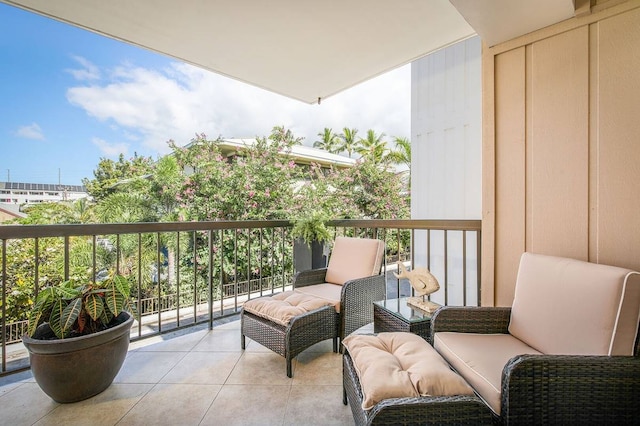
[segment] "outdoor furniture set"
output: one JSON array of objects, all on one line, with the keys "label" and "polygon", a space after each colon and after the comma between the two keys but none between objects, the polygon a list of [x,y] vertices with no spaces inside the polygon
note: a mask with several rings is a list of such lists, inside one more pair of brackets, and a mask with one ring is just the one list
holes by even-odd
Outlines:
[{"label": "outdoor furniture set", "polygon": [[[327,268],[297,274],[292,292],[249,300],[241,313],[243,349],[247,336],[286,358],[287,374],[291,378],[291,359],[314,343],[331,338],[336,352],[339,338],[343,346],[343,403],[350,405],[356,425],[385,424],[640,424],[640,273],[622,268],[557,257],[528,253],[521,256],[512,307],[441,307],[430,319],[429,337],[407,331],[407,320],[393,321],[401,326],[400,330],[367,335],[350,333],[373,320],[373,303],[385,298],[385,276],[379,275],[384,245],[376,240],[337,238]],[[377,314],[383,314],[390,309],[378,309]]]},{"label": "outdoor furniture set", "polygon": [[385,277],[380,274],[384,252],[384,242],[376,239],[339,237],[335,239],[327,268],[305,271],[296,274],[293,281],[293,290],[269,296],[252,299],[244,303],[241,315],[241,348],[245,349],[245,338],[248,337],[284,357],[285,356],[287,377],[292,377],[292,359],[300,353],[314,344],[327,339],[334,339],[334,352],[338,352],[338,339],[343,339],[357,329],[373,321],[373,302],[386,298]]}]

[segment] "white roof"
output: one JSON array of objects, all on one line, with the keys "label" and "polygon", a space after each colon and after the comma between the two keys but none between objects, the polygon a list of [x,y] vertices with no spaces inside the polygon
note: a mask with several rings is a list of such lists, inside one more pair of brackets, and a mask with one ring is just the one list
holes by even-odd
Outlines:
[{"label": "white roof", "polygon": [[[351,158],[327,152],[327,151],[303,145],[295,145],[291,147],[291,152],[287,155],[298,163],[317,163],[324,166],[332,165],[338,167],[351,167],[356,164],[356,159]],[[219,144],[222,150],[229,149],[241,149],[252,145],[257,141],[251,137],[247,139],[223,139]]]}]

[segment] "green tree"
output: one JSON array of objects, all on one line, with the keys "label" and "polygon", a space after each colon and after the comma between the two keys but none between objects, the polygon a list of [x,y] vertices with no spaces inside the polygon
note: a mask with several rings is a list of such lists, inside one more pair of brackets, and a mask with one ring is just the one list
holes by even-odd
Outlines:
[{"label": "green tree", "polygon": [[370,161],[376,164],[380,164],[384,162],[389,151],[387,143],[384,139],[386,135],[382,132],[379,136],[374,130],[371,129],[367,131],[367,138],[360,138],[356,150],[356,152],[362,156],[366,161]]},{"label": "green tree", "polygon": [[149,157],[138,156],[136,152],[130,160],[125,159],[123,154],[120,154],[117,162],[106,158],[101,158],[97,168],[93,171],[94,179],[84,178],[82,181],[88,192],[94,200],[99,201],[107,196],[120,190],[119,186],[133,179],[143,179],[151,174],[153,167],[153,160]]},{"label": "green tree", "polygon": [[394,137],[395,149],[390,151],[387,156],[387,159],[394,164],[398,164],[405,165],[410,168],[411,166],[411,143],[409,139],[405,137],[398,137]]},{"label": "green tree", "polygon": [[289,146],[296,145],[301,145],[304,139],[303,137],[296,137],[289,128],[288,130],[283,126],[274,126],[270,135],[268,139],[273,141],[279,143]]},{"label": "green tree", "polygon": [[317,148],[322,149],[330,153],[335,153],[339,152],[339,139],[337,135],[333,132],[331,128],[327,128],[325,127],[323,131],[317,134],[320,138],[318,141],[314,142],[313,147]]},{"label": "green tree", "polygon": [[343,132],[339,136],[341,141],[339,147],[339,152],[347,152],[349,158],[351,158],[356,149],[358,141],[356,137],[358,130],[354,128],[343,127]]}]

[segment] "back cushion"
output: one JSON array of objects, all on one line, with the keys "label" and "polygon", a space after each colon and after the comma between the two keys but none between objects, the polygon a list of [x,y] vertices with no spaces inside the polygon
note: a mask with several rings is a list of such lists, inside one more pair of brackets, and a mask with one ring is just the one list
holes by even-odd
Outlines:
[{"label": "back cushion", "polygon": [[373,239],[342,237],[337,237],[334,243],[329,262],[325,279],[329,283],[342,285],[346,282],[353,279],[371,276],[379,274],[381,266],[384,249],[384,244],[382,240]]},{"label": "back cushion", "polygon": [[570,259],[528,253],[524,253],[520,262],[509,329],[511,334],[542,353],[580,355],[632,355],[640,317],[640,274],[626,269]]}]

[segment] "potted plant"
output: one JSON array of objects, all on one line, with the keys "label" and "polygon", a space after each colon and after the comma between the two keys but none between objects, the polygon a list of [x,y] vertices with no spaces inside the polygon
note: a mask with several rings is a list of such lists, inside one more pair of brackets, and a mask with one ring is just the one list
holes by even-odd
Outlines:
[{"label": "potted plant", "polygon": [[57,285],[43,288],[38,295],[29,316],[28,333],[21,338],[29,353],[31,368],[34,378],[43,391],[57,402],[65,403],[79,401],[100,393],[110,385],[123,364],[129,345],[129,334],[133,319],[130,298],[130,284],[127,278],[113,274],[101,282],[78,282],[70,279]]},{"label": "potted plant", "polygon": [[325,244],[331,237],[330,233],[326,226],[327,216],[322,212],[317,210],[313,210],[303,214],[293,221],[292,236],[295,238],[294,243],[294,264],[296,272],[309,269],[316,269],[326,267],[326,259],[328,255]]}]

